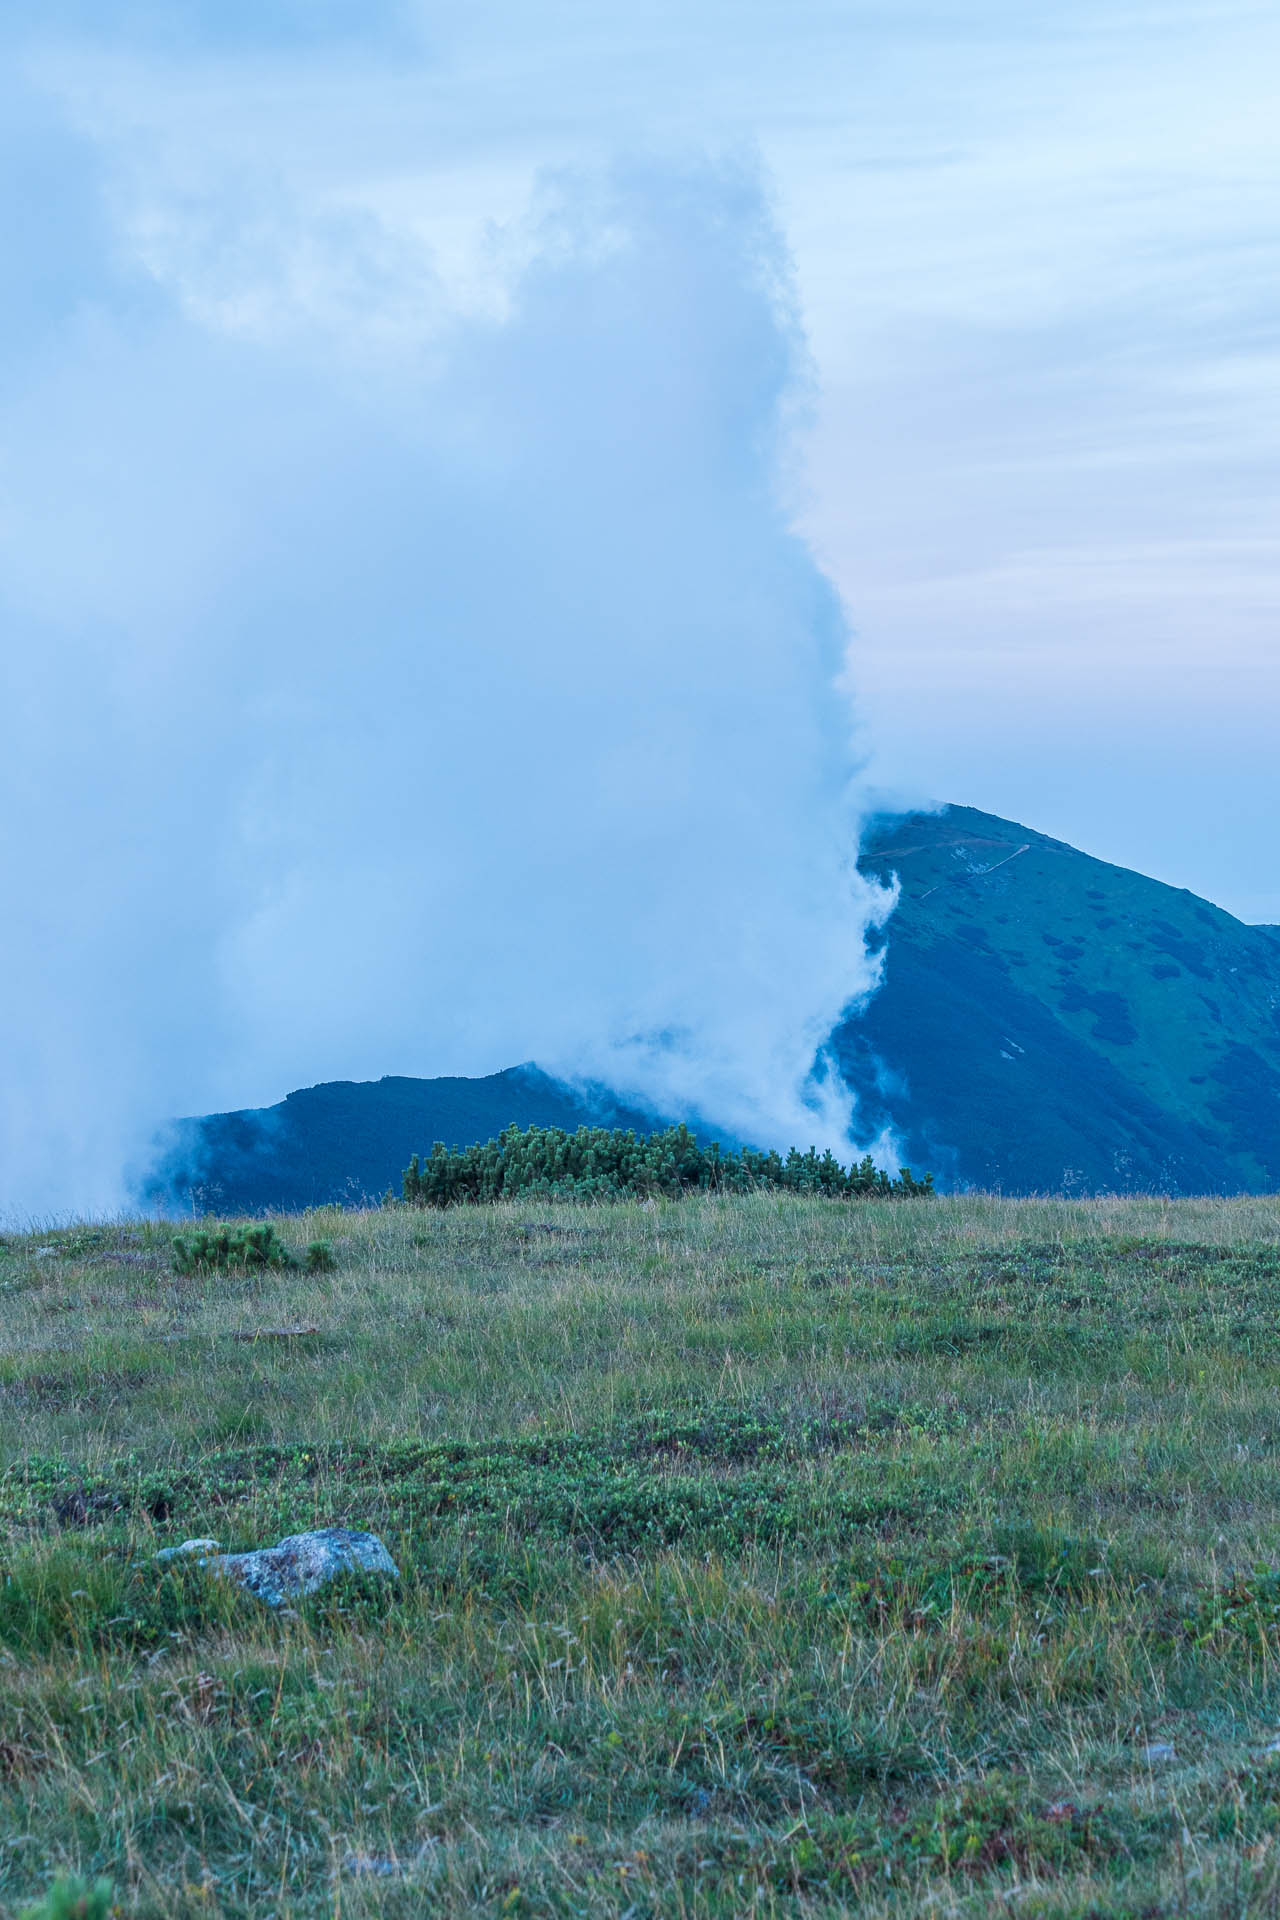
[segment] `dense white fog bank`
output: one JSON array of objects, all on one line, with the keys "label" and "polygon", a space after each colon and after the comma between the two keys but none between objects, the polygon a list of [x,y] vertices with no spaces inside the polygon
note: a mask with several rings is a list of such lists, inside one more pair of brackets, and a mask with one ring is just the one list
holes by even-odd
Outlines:
[{"label": "dense white fog bank", "polygon": [[603,1081],[665,1110],[693,1107],[766,1144],[846,1139],[848,1100],[810,1080],[815,1054],[844,1005],[873,982],[863,935],[886,903],[857,876],[852,719],[839,685],[847,634],[835,595],[789,522],[788,433],[804,397],[806,363],[783,248],[755,173],[734,165],[633,166],[545,182],[527,218],[494,238],[487,297],[456,310],[429,254],[364,222],[228,195],[175,238],[112,222],[83,151],[41,126],[43,165],[69,209],[65,258],[34,228],[24,238],[44,304],[11,317],[0,417],[6,751],[0,760],[6,936],[0,951],[0,1208],[12,1215],[113,1206],[152,1129],[169,1113],[257,1103],[324,1078],[487,1071],[521,1060]]}]

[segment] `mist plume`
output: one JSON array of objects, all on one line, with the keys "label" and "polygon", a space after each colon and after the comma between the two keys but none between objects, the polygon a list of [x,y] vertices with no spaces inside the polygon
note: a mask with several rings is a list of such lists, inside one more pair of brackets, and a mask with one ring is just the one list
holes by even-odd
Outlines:
[{"label": "mist plume", "polygon": [[22,377],[0,393],[5,752],[0,764],[7,933],[0,963],[0,1209],[25,1214],[120,1205],[149,1134],[169,1114],[260,1103],[321,1079],[488,1071],[531,1058],[552,1073],[597,1079],[664,1111],[696,1110],[763,1144],[847,1142],[849,1099],[813,1065],[835,1019],[874,979],[863,936],[887,903],[857,875],[852,715],[838,685],[848,637],[836,596],[788,520],[790,433],[808,374],[783,246],[750,167],[640,165],[553,180],[495,251],[493,299],[459,312],[426,255],[341,223],[297,236],[284,216],[210,239],[195,215],[180,258],[150,235],[150,253],[86,222],[70,291],[21,346]]}]

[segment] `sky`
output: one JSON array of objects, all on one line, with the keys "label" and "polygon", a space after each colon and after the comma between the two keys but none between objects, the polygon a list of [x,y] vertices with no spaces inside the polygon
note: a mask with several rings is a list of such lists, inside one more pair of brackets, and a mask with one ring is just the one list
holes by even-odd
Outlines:
[{"label": "sky", "polygon": [[[713,1099],[778,1136],[816,1094],[803,1069],[823,1020],[873,979],[860,939],[885,906],[849,877],[843,847],[867,806],[959,800],[1208,896],[1245,919],[1278,921],[1280,468],[1274,7],[1236,4],[645,0],[632,5],[190,0],[190,5],[10,0],[0,32],[0,610],[11,749],[4,767],[4,886],[27,937],[2,960],[8,1157],[31,1204],[100,1203],[157,1114],[255,1102],[335,1074],[488,1070],[527,1056],[669,1097]],[[729,1061],[745,1024],[761,1036],[755,1059]],[[651,960],[686,951],[655,995]]]},{"label": "sky", "polygon": [[603,163],[618,153],[759,155],[791,253],[820,392],[804,457],[802,521],[843,596],[855,636],[853,672],[873,775],[887,791],[980,804],[1207,895],[1246,919],[1280,919],[1280,873],[1269,831],[1280,793],[1270,742],[1280,716],[1277,311],[1280,15],[1262,0],[1054,0],[797,0],[780,5],[646,0],[620,8],[558,0],[534,9],[508,4],[49,5],[6,9],[28,83],[82,139],[87,182],[117,245],[212,325],[268,328],[313,302],[344,325],[343,219],[363,229],[403,300],[396,251],[426,240],[441,275],[485,299],[491,226],[517,218],[541,169]]}]

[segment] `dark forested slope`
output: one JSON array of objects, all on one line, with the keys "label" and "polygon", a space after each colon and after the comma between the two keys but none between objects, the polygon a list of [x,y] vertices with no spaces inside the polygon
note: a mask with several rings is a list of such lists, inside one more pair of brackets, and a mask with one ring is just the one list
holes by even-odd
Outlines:
[{"label": "dark forested slope", "polygon": [[374,1082],[331,1082],[296,1092],[274,1107],[186,1119],[175,1124],[142,1191],[145,1200],[227,1213],[299,1208],[339,1200],[354,1204],[380,1197],[390,1184],[398,1194],[402,1171],[412,1151],[428,1151],[436,1140],[458,1147],[488,1139],[510,1124],[576,1128],[581,1125],[653,1127],[654,1120],[621,1106],[604,1090],[575,1091],[528,1064],[480,1078],[448,1077],[425,1079],[389,1076]]}]

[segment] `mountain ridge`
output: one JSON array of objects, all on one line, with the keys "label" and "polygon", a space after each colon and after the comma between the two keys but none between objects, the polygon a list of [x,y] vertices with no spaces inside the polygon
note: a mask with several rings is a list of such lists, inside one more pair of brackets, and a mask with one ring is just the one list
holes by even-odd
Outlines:
[{"label": "mountain ridge", "polygon": [[[880,815],[868,824],[858,865],[866,874],[899,882],[899,903],[884,932],[881,988],[832,1033],[828,1050],[857,1096],[859,1138],[891,1133],[911,1167],[933,1170],[941,1185],[1021,1192],[1267,1192],[1280,1188],[1280,928],[1249,926],[1196,895],[1093,857],[1032,827],[953,804],[936,810]],[[266,1109],[185,1119],[169,1129],[139,1196],[149,1203],[247,1212],[377,1198],[435,1138],[461,1147],[509,1125],[626,1125],[643,1132],[668,1122],[601,1087],[568,1087],[530,1063],[488,1076],[321,1083]]]},{"label": "mountain ridge", "polygon": [[158,1142],[152,1167],[141,1184],[140,1197],[146,1205],[193,1205],[196,1209],[230,1213],[293,1210],[340,1201],[356,1205],[376,1202],[390,1185],[398,1194],[402,1171],[413,1151],[428,1152],[437,1139],[454,1148],[492,1137],[508,1124],[558,1126],[573,1131],[580,1125],[632,1126],[645,1131],[658,1123],[602,1088],[575,1089],[527,1063],[483,1077],[445,1076],[428,1079],[389,1075],[369,1082],[336,1081],[296,1090],[271,1107],[184,1118],[172,1123]]},{"label": "mountain ridge", "polygon": [[1280,942],[1189,892],[1108,863],[1016,822],[955,805],[934,812],[880,817],[869,825],[859,863],[865,873],[899,880],[899,902],[888,927],[882,986],[863,1011],[837,1029],[832,1050],[859,1096],[864,1124],[889,1126],[909,1153],[947,1161],[953,1183],[1032,1190],[1266,1191],[1280,1181]]}]

